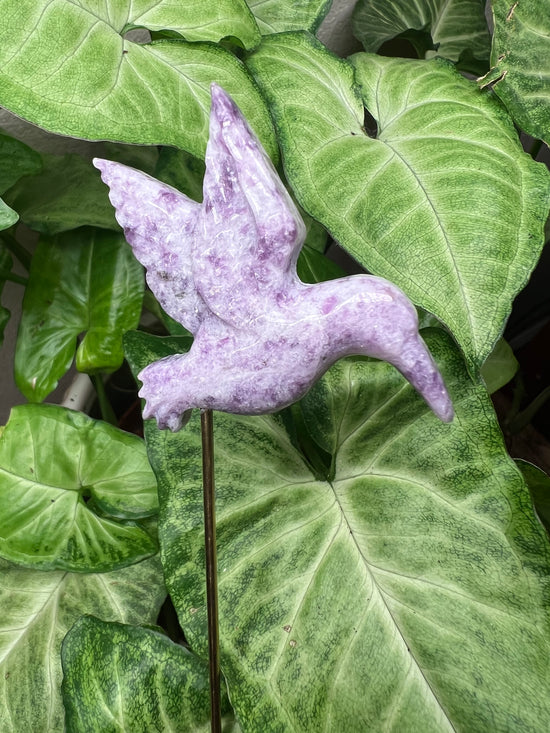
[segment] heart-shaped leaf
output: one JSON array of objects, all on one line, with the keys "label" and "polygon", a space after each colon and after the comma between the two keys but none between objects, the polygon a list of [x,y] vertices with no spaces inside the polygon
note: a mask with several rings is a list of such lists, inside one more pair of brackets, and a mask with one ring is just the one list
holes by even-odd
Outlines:
[{"label": "heart-shaped leaf", "polygon": [[138,44],[123,37],[127,28],[148,22],[151,28],[162,27],[194,40],[193,27],[210,41],[226,35],[240,36],[244,23],[252,33],[249,45],[259,36],[253,17],[242,0],[212,0],[181,4],[140,2],[99,3],[88,1],[68,4],[62,0],[6,0],[2,5],[2,23],[0,27],[0,104],[18,115],[54,132],[71,136],[146,144],[170,144],[203,158],[206,145],[211,82],[216,82],[232,95],[272,157],[277,158],[277,147],[265,102],[242,63],[228,51],[212,43],[188,42],[175,39],[164,39],[147,44]]},{"label": "heart-shaped leaf", "polygon": [[[470,381],[459,353],[449,337],[438,329],[425,337],[455,400],[456,418],[452,424],[441,424],[415,396],[410,385],[387,363],[358,359],[339,362],[302,402],[312,433],[334,456],[334,479],[317,482],[276,416],[247,418],[215,413],[215,453],[222,668],[243,730],[344,731],[545,730],[550,724],[547,579],[550,568],[550,546],[534,514],[522,476],[506,454],[499,428],[483,385]],[[148,452],[158,478],[161,507],[160,540],[165,576],[187,638],[195,651],[206,654],[206,623],[201,486],[201,441],[197,418],[177,435],[146,424]],[[159,357],[142,348],[133,361]]]},{"label": "heart-shaped leaf", "polygon": [[[63,644],[63,696],[66,712],[66,728],[69,733],[94,733],[113,729],[135,733],[150,733],[150,731],[207,733],[210,729],[210,710],[208,664],[164,635],[154,630],[115,623],[107,623],[96,618],[87,616],[80,619],[69,632]],[[229,707],[225,695],[225,708]]]},{"label": "heart-shaped leaf", "polygon": [[[122,336],[125,331],[136,327],[140,316],[144,286],[143,272],[121,233],[83,228],[40,241],[33,258],[29,281],[23,301],[23,311],[16,345],[15,364],[16,384],[29,401],[41,402],[55,387],[59,379],[69,368],[76,352],[76,367],[81,372],[115,371],[123,361]],[[84,332],[85,336],[77,347],[77,337]]]},{"label": "heart-shaped leaf", "polygon": [[165,595],[161,567],[157,557],[110,573],[79,575],[63,572],[46,572],[21,568],[0,559],[0,604],[2,611],[0,622],[0,678],[2,685],[2,704],[0,708],[0,729],[5,733],[57,733],[64,730],[64,711],[61,696],[61,644],[66,633],[83,614],[94,614],[107,621],[116,621],[133,624],[155,622]]},{"label": "heart-shaped leaf", "polygon": [[550,92],[548,82],[550,74],[550,7],[548,2],[513,2],[506,0],[492,0],[494,31],[491,55],[491,69],[479,82],[482,87],[490,85],[506,106],[517,125],[533,137],[542,139],[550,144]]},{"label": "heart-shaped leaf", "polygon": [[267,35],[284,31],[299,30],[307,30],[314,33],[318,28],[330,9],[333,0],[283,0],[248,0],[247,4],[254,14],[259,27],[262,34]]},{"label": "heart-shaped leaf", "polygon": [[485,14],[485,0],[461,0],[457,2],[446,0],[435,0],[431,2],[412,3],[407,0],[358,0],[353,12],[353,29],[356,36],[363,44],[366,51],[373,52],[377,51],[383,43],[409,30],[421,31],[430,34],[434,50],[426,52],[426,57],[437,55],[456,61],[466,54],[483,62],[486,69],[490,52],[490,39]]},{"label": "heart-shaped leaf", "polygon": [[449,327],[472,365],[479,366],[491,351],[510,312],[513,299],[525,283],[538,258],[543,244],[543,227],[550,201],[550,174],[523,152],[511,121],[496,100],[480,91],[443,60],[415,61],[360,54],[353,58],[365,103],[378,122],[378,139],[369,138],[364,131],[364,109],[355,89],[353,69],[305,33],[269,37],[248,61],[272,106],[280,138],[287,177],[303,207],[326,226],[338,242],[369,270],[398,284],[414,302],[434,314]]},{"label": "heart-shaped leaf", "polygon": [[110,229],[118,229],[105,187],[96,171],[90,163],[79,155],[73,154],[63,156],[43,155],[43,166],[38,174],[20,179],[6,194],[5,199],[19,214],[23,222],[36,231],[51,235],[86,225],[96,226]]},{"label": "heart-shaped leaf", "polygon": [[0,134],[0,194],[2,194],[19,180],[21,177],[38,173],[41,169],[42,165],[42,160],[40,155],[30,147],[18,140],[10,136],[4,134]]},{"label": "heart-shaped leaf", "polygon": [[62,569],[77,572],[102,572],[134,563],[157,552],[155,540],[134,521],[155,514],[157,510],[156,482],[148,462],[143,443],[139,438],[77,412],[57,406],[28,404],[15,407],[0,437],[0,556],[23,565],[44,569]]}]

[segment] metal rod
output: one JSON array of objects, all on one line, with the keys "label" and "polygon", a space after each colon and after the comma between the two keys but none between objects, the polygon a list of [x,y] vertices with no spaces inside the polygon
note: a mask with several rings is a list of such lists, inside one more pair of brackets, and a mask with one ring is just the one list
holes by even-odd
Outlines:
[{"label": "metal rod", "polygon": [[202,457],[203,467],[203,488],[205,535],[206,579],[208,628],[210,693],[211,711],[211,733],[221,733],[221,709],[218,606],[217,571],[216,530],[215,503],[214,457],[213,418],[212,410],[202,410],[201,416]]}]

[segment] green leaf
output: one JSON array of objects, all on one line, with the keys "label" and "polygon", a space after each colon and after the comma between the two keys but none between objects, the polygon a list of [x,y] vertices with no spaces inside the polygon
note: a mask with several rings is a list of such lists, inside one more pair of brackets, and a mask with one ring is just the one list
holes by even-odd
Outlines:
[{"label": "green leaf", "polygon": [[210,41],[220,34],[238,36],[243,23],[255,23],[241,0],[193,2],[186,29],[183,6],[165,1],[153,8],[151,2],[67,3],[63,0],[7,0],[3,3],[0,30],[0,104],[20,116],[53,132],[79,137],[145,144],[165,144],[180,147],[199,157],[204,157],[207,137],[211,82],[216,82],[233,96],[273,159],[277,158],[277,147],[268,111],[262,97],[241,62],[229,52],[215,44],[167,39],[141,45],[122,36],[127,28],[142,24],[145,16],[157,14],[155,23],[190,38],[192,27],[204,28],[213,14],[221,19],[228,4],[245,10],[225,17],[238,21],[236,27],[231,21],[220,31],[218,21],[211,26],[216,32],[205,35]]},{"label": "green leaf", "polygon": [[[127,27],[144,27],[151,31],[171,30],[176,32],[189,41],[210,41],[217,42],[225,38],[236,38],[244,48],[249,49],[257,45],[260,40],[260,34],[254,18],[245,0],[188,0],[183,4],[168,0],[152,3],[148,0],[129,1],[118,4],[125,7],[118,23],[114,23],[111,16],[111,21],[116,28],[120,28],[125,21]],[[91,11],[90,3],[82,3],[87,9]]]},{"label": "green leaf", "polygon": [[109,573],[85,575],[79,575],[63,572],[45,572],[18,567],[0,560],[0,605],[2,609],[0,624],[0,678],[2,682],[2,704],[0,708],[0,728],[3,733],[58,733],[64,730],[64,712],[60,689],[62,678],[60,652],[63,638],[72,625],[84,614],[94,614],[107,621],[118,621],[131,624],[154,623],[165,595],[160,564],[156,557],[136,565]]},{"label": "green leaf", "polygon": [[550,6],[547,0],[539,1],[515,2],[508,0],[492,0],[494,31],[491,55],[491,70],[479,80],[481,88],[490,86],[507,107],[515,122],[527,133],[550,144],[550,89],[548,81],[550,74],[549,56],[550,52]]},{"label": "green leaf", "polygon": [[[140,316],[144,285],[142,270],[121,233],[82,228],[40,241],[34,256],[23,304],[23,311],[16,345],[15,364],[16,384],[29,401],[41,402],[55,387],[59,378],[70,368],[76,349],[76,367],[81,372],[115,371],[123,362],[122,334],[137,325]],[[77,349],[77,338],[82,332],[86,332]]]},{"label": "green leaf", "polygon": [[539,468],[525,461],[517,459],[516,462],[528,486],[538,517],[548,533],[550,533],[550,477],[543,471]]},{"label": "green leaf", "polygon": [[88,616],[80,619],[69,632],[63,644],[62,658],[64,671],[63,688],[68,733],[95,733],[99,731],[130,731],[134,733],[149,733],[153,731],[181,733],[185,731],[196,733],[210,731],[210,710],[208,664],[157,631],[115,623],[110,623]]},{"label": "green leaf", "polygon": [[492,352],[481,367],[481,375],[486,385],[489,394],[492,394],[508,383],[513,378],[517,371],[519,366],[512,349],[508,343],[501,337],[497,342]]},{"label": "green leaf", "polygon": [[430,0],[430,2],[412,3],[408,0],[359,0],[354,9],[352,19],[354,34],[363,44],[366,51],[373,52],[377,51],[383,43],[409,30],[424,31],[429,34],[437,50],[426,52],[426,58],[438,55],[457,62],[462,54],[469,52],[474,58],[488,62],[490,51],[490,38],[485,15],[485,0]]},{"label": "green leaf", "polygon": [[[0,239],[0,272],[9,272],[13,265],[13,261],[11,255]],[[11,314],[6,308],[0,305],[0,346],[2,346],[4,330],[9,320]],[[0,295],[5,283],[5,277],[4,279],[0,273]]]},{"label": "green leaf", "polygon": [[16,211],[12,209],[0,198],[0,230],[6,229],[10,227],[18,221],[19,217]]},{"label": "green leaf", "polygon": [[21,177],[38,173],[41,169],[42,165],[42,160],[40,155],[30,147],[18,140],[8,135],[0,134],[0,194],[2,194],[13,185]]},{"label": "green leaf", "polygon": [[77,412],[57,406],[25,404],[14,408],[0,438],[0,556],[23,565],[49,570],[62,569],[77,572],[103,572],[134,563],[156,552],[155,540],[134,521],[157,512],[156,482],[148,462],[143,443],[139,438]]},{"label": "green leaf", "polygon": [[[241,417],[215,413],[215,452],[222,667],[236,712],[244,731],[403,731],[546,730],[550,725],[548,662],[548,582],[550,546],[532,510],[529,494],[517,468],[507,456],[498,424],[482,383],[471,383],[456,347],[443,331],[433,330],[427,339],[453,396],[457,415],[452,425],[439,422],[390,364],[362,359],[340,361],[302,402],[310,427],[334,455],[334,480],[316,481],[276,417]],[[158,479],[161,510],[159,530],[165,578],[187,638],[195,651],[206,654],[206,626],[199,420],[197,415],[182,433],[159,432],[151,420],[146,425],[148,452]],[[135,352],[136,362],[152,354]]]},{"label": "green leaf", "polygon": [[38,174],[20,179],[5,196],[6,201],[17,210],[23,222],[36,231],[50,235],[87,225],[110,229],[118,229],[107,191],[98,173],[89,161],[76,154],[70,154],[65,156],[43,155],[43,168]]},{"label": "green leaf", "polygon": [[443,60],[415,61],[359,54],[353,58],[365,103],[378,122],[377,140],[365,135],[363,106],[355,88],[352,68],[305,34],[284,34],[267,39],[248,61],[270,102],[279,134],[287,177],[301,205],[327,228],[334,238],[369,271],[394,281],[413,300],[449,327],[473,367],[483,363],[500,335],[515,296],[525,284],[539,256],[543,242],[543,226],[550,202],[550,174],[523,152],[510,118],[495,99],[479,90]]},{"label": "green leaf", "polygon": [[342,277],[346,274],[341,267],[320,252],[304,244],[300,253],[297,264],[297,270],[299,278],[304,282],[309,283],[314,283]]},{"label": "green leaf", "polygon": [[165,147],[161,150],[155,172],[155,177],[176,188],[195,201],[202,202],[203,194],[203,181],[205,169],[204,162],[186,152],[172,148]]},{"label": "green leaf", "polygon": [[301,30],[308,30],[314,34],[330,9],[333,0],[248,0],[248,5],[254,14],[262,34],[267,35],[284,31]]}]

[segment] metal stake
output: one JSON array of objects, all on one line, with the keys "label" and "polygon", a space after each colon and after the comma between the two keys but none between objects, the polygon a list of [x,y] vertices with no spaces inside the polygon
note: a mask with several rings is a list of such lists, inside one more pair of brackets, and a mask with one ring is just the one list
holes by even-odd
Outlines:
[{"label": "metal stake", "polygon": [[201,431],[202,445],[204,513],[205,535],[206,578],[209,656],[210,701],[211,705],[211,733],[221,733],[220,667],[219,652],[218,595],[217,586],[217,562],[216,539],[214,463],[213,411],[208,409],[201,412]]}]

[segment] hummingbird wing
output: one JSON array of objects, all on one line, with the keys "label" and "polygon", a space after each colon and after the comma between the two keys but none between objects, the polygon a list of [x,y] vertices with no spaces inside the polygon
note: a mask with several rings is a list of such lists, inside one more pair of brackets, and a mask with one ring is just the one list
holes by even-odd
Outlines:
[{"label": "hummingbird wing", "polygon": [[100,170],[102,179],[109,187],[110,200],[115,209],[117,221],[123,229],[126,239],[131,246],[138,261],[146,268],[148,284],[165,311],[195,334],[209,309],[198,293],[193,280],[192,255],[192,244],[201,206],[177,190],[139,171],[119,163],[97,158],[92,162]]},{"label": "hummingbird wing", "polygon": [[236,327],[240,327],[271,311],[273,302],[281,302],[290,279],[295,278],[295,263],[305,236],[305,226],[299,213],[262,146],[235,104],[223,89],[213,84],[209,140],[206,153],[206,170],[203,189],[203,203],[194,243],[193,275],[200,296],[220,319]]}]

